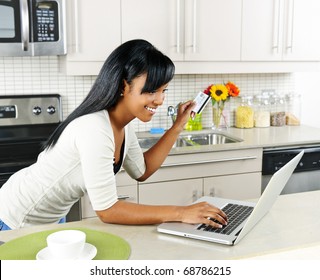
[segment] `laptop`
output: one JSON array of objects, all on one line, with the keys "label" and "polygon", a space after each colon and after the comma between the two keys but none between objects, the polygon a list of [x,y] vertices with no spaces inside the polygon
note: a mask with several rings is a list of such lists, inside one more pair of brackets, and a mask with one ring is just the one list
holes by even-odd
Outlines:
[{"label": "laptop", "polygon": [[[304,151],[302,151],[275,173],[272,177],[257,203],[226,199],[225,198],[211,197],[205,196],[199,199],[194,203],[205,201],[222,209],[228,216],[228,225],[223,227],[222,229],[218,229],[202,224],[191,224],[175,222],[167,222],[160,224],[157,228],[158,232],[175,235],[212,242],[229,245],[235,245],[256,225],[271,208],[283,189],[303,155]],[[239,213],[243,211],[241,215]]]}]

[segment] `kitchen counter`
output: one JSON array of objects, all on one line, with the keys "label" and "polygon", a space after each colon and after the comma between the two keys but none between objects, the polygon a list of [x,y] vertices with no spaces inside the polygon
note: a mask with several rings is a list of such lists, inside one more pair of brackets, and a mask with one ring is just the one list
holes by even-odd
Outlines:
[{"label": "kitchen counter", "polygon": [[320,259],[320,253],[318,250],[320,247],[320,211],[317,210],[320,204],[320,191],[300,193],[280,196],[273,207],[267,215],[236,246],[229,246],[216,244],[158,233],[155,225],[141,226],[132,226],[104,224],[96,218],[87,219],[79,222],[73,222],[66,224],[40,226],[4,232],[0,232],[0,240],[6,242],[18,237],[31,233],[51,229],[55,229],[69,227],[83,227],[115,234],[125,239],[131,246],[131,254],[130,259],[134,260],[145,259],[151,260],[160,259],[166,260],[197,259],[217,259],[221,260],[236,259],[261,258],[274,259],[278,257],[284,259],[290,259],[292,256],[297,259]]},{"label": "kitchen counter", "polygon": [[[233,127],[221,130],[222,132],[243,140],[243,141],[234,143],[211,145],[181,147],[172,149],[169,155],[171,155],[206,152],[230,150],[257,148],[264,148],[264,149],[276,147],[283,147],[287,146],[292,147],[320,145],[320,128],[316,128],[303,125],[298,126],[289,126],[275,127],[261,128],[241,129]],[[137,137],[158,137],[160,134],[151,134],[148,132],[141,132],[137,133]],[[195,131],[184,131],[180,134],[185,134],[204,133],[209,131],[211,132],[214,130],[207,130]]]}]

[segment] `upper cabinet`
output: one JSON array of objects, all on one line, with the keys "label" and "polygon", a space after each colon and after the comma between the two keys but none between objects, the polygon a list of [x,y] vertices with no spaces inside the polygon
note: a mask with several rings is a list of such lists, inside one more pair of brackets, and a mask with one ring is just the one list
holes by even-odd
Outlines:
[{"label": "upper cabinet", "polygon": [[241,58],[245,61],[320,61],[320,36],[319,32],[320,20],[319,14],[320,8],[320,1],[316,0],[311,0],[307,1],[301,0],[258,0],[243,0],[242,33],[242,45]]},{"label": "upper cabinet", "polygon": [[121,30],[120,23],[121,13],[119,0],[67,0],[67,21],[68,55],[61,57],[61,67],[67,74],[78,75],[97,75],[103,63],[107,57],[115,48],[121,44]]},{"label": "upper cabinet", "polygon": [[320,24],[320,18],[317,13],[320,9],[320,1],[316,0],[230,0],[226,1],[216,0],[95,0],[88,1],[82,0],[71,0],[67,2],[68,34],[68,54],[61,57],[61,68],[66,74],[77,75],[97,75],[107,57],[117,46],[126,41],[139,38],[148,40],[173,60],[176,66],[176,74],[275,72],[288,72],[310,70],[318,70],[320,58],[320,35],[317,29]]},{"label": "upper cabinet", "polygon": [[136,38],[143,38],[148,40],[175,61],[240,61],[241,26],[241,1],[237,0],[222,1],[217,0],[136,0],[122,0],[122,41],[125,41]]}]

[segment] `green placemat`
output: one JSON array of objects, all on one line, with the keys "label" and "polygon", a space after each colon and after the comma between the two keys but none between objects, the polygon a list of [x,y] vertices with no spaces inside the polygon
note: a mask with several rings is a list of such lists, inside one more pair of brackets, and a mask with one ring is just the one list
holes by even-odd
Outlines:
[{"label": "green placemat", "polygon": [[35,260],[38,252],[47,246],[46,242],[46,238],[50,233],[61,230],[70,229],[75,229],[80,230],[86,233],[86,242],[94,245],[97,249],[97,254],[93,260],[125,260],[129,258],[131,250],[129,244],[125,240],[118,236],[109,233],[83,228],[62,228],[58,230],[51,230],[34,233],[9,241],[0,246],[0,260]]}]

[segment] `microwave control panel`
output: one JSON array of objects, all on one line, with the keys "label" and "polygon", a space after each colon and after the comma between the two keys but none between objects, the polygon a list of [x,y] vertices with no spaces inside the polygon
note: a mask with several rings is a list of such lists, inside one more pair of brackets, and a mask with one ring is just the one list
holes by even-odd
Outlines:
[{"label": "microwave control panel", "polygon": [[54,1],[47,1],[43,2],[36,2],[33,8],[34,18],[33,33],[34,31],[34,42],[53,42],[59,40],[58,11],[58,3]]}]

